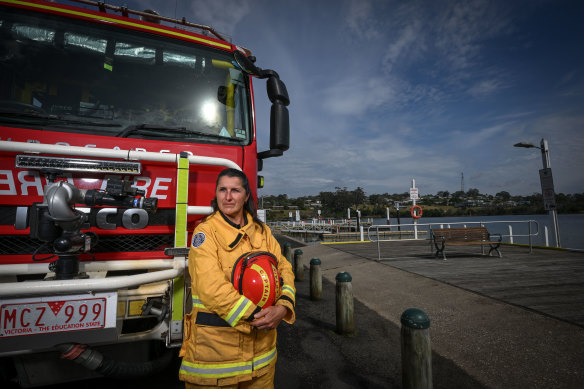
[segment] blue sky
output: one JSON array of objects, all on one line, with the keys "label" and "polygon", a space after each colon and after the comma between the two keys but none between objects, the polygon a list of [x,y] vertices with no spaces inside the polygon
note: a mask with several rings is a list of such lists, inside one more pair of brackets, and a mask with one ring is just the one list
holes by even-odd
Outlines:
[{"label": "blue sky", "polygon": [[[265,160],[263,174],[267,182],[259,195],[287,194],[291,197],[313,195],[339,187],[363,188],[367,194],[407,192],[413,177],[421,194],[461,190],[461,172],[464,176],[464,189],[477,188],[482,193],[493,194],[505,190],[514,195],[527,195],[541,191],[538,170],[542,168],[541,153],[536,149],[514,148],[513,144],[522,141],[538,144],[542,138],[548,139],[556,192],[584,193],[584,2],[554,0],[378,1],[374,0],[274,1],[169,0],[109,1],[114,4],[124,4],[137,9],[152,8],[164,15],[209,25],[233,37],[233,41],[252,50],[260,67],[275,69],[287,86],[290,95],[291,147],[282,157]],[[269,148],[269,106],[264,81],[258,79],[255,83],[259,151]]]}]

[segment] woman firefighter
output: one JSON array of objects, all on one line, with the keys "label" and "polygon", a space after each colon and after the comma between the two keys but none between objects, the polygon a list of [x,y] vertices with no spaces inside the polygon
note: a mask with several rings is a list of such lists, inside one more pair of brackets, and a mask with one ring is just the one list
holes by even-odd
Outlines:
[{"label": "woman firefighter", "polygon": [[179,373],[187,388],[216,387],[245,388],[273,388],[276,358],[276,329],[282,320],[291,324],[295,321],[295,297],[294,276],[290,264],[281,254],[281,249],[268,227],[257,218],[248,180],[244,173],[235,169],[225,169],[218,175],[213,203],[214,212],[194,230],[189,256],[189,269],[192,280],[193,311],[185,317],[185,335],[180,355],[183,359]]}]

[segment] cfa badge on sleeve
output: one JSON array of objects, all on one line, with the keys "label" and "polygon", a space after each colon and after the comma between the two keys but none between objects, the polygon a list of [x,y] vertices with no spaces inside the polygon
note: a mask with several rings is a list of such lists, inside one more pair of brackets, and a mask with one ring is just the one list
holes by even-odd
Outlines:
[{"label": "cfa badge on sleeve", "polygon": [[192,240],[192,247],[197,248],[201,246],[204,242],[206,238],[206,235],[202,232],[200,232],[193,235]]}]

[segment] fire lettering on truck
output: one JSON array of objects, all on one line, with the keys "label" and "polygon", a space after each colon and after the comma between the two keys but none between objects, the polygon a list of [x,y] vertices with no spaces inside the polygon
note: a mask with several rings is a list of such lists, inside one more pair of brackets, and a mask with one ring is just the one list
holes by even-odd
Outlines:
[{"label": "fire lettering on truck", "polygon": [[16,190],[14,181],[12,175],[12,171],[6,170],[1,170],[0,173],[0,177],[3,176],[6,178],[0,178],[0,191],[0,195],[16,195]]},{"label": "fire lettering on truck", "polygon": [[[36,188],[37,193],[40,197],[43,193],[43,186],[41,182],[41,178],[38,171],[19,171],[18,174],[18,181],[22,183],[21,188],[21,195],[29,195],[28,188],[31,187]],[[32,180],[28,181],[26,177],[32,177]]]},{"label": "fire lettering on truck", "polygon": [[[21,196],[37,195],[41,197],[44,196],[44,187],[48,182],[46,177],[40,175],[38,171],[19,171],[16,175],[16,180],[13,172],[9,170],[0,170],[0,195]],[[156,177],[153,185],[151,177],[135,177],[133,180],[133,187],[140,189],[145,190],[147,195],[151,186],[151,193],[149,197],[156,197],[162,200],[167,199],[170,186],[166,185],[172,182],[173,178],[163,177]],[[107,183],[107,179],[115,178],[120,179],[119,175],[108,175],[96,185],[102,190],[105,190]],[[65,173],[64,175],[68,182],[75,186],[71,173]]]}]

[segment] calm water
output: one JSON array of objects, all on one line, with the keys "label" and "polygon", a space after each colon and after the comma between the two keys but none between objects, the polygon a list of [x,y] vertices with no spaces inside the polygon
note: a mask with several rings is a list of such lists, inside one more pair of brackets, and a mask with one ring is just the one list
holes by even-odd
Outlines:
[{"label": "calm water", "polygon": [[[536,223],[531,223],[532,234],[538,234],[532,237],[532,245],[545,245],[545,239],[544,226],[548,228],[549,245],[553,246],[555,244],[550,215],[507,215],[505,216],[477,216],[455,217],[423,217],[418,220],[418,230],[427,230],[428,226],[423,224],[443,224],[446,228],[448,223],[453,227],[461,227],[464,223],[469,227],[478,224],[469,224],[473,222],[484,222],[490,233],[502,233],[504,242],[509,242],[509,225],[511,225],[514,237],[513,239],[514,243],[528,243],[528,237],[519,237],[516,235],[526,235],[530,232],[527,220],[532,220]],[[571,215],[558,215],[558,222],[560,230],[561,247],[584,250],[584,215],[580,214],[575,214]],[[413,219],[401,217],[400,221],[402,225],[413,223]],[[373,219],[373,224],[386,224],[386,219]],[[397,218],[394,217],[390,220],[392,225],[397,224]],[[402,229],[413,229],[413,226],[403,226]],[[397,227],[392,227],[392,230],[397,230]]]}]

